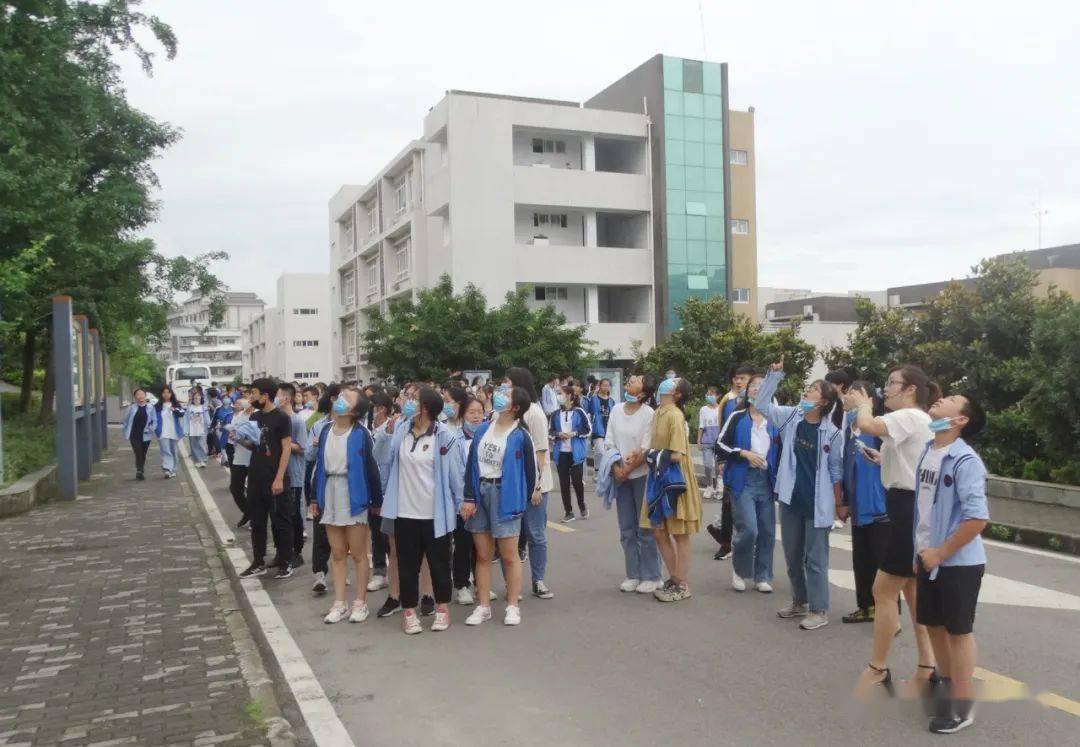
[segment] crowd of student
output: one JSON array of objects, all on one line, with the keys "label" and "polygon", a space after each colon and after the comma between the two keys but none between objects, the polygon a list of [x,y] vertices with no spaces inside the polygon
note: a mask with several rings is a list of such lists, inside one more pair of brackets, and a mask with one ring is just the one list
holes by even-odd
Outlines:
[{"label": "crowd of student", "polygon": [[[377,617],[401,613],[406,634],[421,633],[421,617],[433,615],[432,631],[450,627],[449,603],[476,605],[465,624],[477,626],[492,618],[492,564],[498,561],[505,583],[504,624],[520,625],[524,562],[528,562],[532,597],[549,600],[555,595],[547,583],[547,502],[558,474],[564,522],[590,518],[583,477],[591,452],[597,495],[616,512],[626,571],[620,591],[652,595],[663,603],[690,599],[691,538],[704,524],[686,414],[692,384],[671,370],[662,381],[641,373],[628,377],[620,403],[611,398],[611,381],[552,376],[538,393],[528,369],[514,367],[496,384],[479,380],[360,386],[357,382],[299,387],[262,378],[245,387],[192,391],[183,405],[166,386],[152,406],[139,388],[123,425],[134,451],[137,479],[144,479],[147,446],[158,438],[165,478],[175,476],[176,444],[186,436],[193,463],[202,468],[215,453],[230,471],[230,492],[252,534],[253,559],[241,576],[288,578],[304,563],[305,515],[312,523],[313,592],[334,594],[325,623],[368,619],[367,593],[389,589]],[[720,522],[707,528],[720,545],[716,558],[732,560],[732,588],[770,594],[777,509],[792,599],[777,614],[809,631],[829,624],[829,532],[851,518],[857,608],[842,621],[874,623],[873,650],[857,689],[895,691],[887,657],[900,627],[900,596],[907,600],[919,650],[912,684],[931,706],[931,731],[952,733],[972,724],[973,622],[986,557],[979,536],[988,518],[983,464],[967,441],[986,421],[978,402],[960,395],[945,397],[917,366],[898,366],[881,388],[837,370],[807,386],[795,406],[779,405],[774,396],[784,376],[782,360],[763,373],[743,366],[733,370],[729,392],[708,387],[698,415],[697,441],[706,467],[705,497],[721,500]],[[351,557],[355,587],[350,604],[347,566]],[[276,552],[266,563],[268,523]]]}]

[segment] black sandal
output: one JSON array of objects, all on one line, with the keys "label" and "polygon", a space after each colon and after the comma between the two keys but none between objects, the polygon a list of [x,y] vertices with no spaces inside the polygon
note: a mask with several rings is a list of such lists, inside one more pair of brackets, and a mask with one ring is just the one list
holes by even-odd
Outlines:
[{"label": "black sandal", "polygon": [[890,698],[891,697],[895,697],[895,690],[891,675],[891,671],[888,667],[884,668],[879,668],[868,662],[867,666],[874,671],[884,675],[882,679],[873,684],[883,686]]}]

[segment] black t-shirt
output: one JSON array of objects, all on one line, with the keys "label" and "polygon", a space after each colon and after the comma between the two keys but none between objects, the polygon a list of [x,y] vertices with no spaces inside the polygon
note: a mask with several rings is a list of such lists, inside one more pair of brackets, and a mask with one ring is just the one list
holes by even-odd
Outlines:
[{"label": "black t-shirt", "polygon": [[144,433],[148,420],[147,410],[150,405],[136,406],[135,414],[133,418],[130,434],[130,440],[137,442],[142,442],[144,438]]},{"label": "black t-shirt", "polygon": [[599,404],[599,413],[603,426],[606,428],[609,421],[611,407],[613,401],[611,398],[607,398],[597,395],[597,399]]},{"label": "black t-shirt", "polygon": [[[271,486],[278,472],[282,454],[282,439],[291,437],[291,421],[288,415],[277,409],[268,412],[258,411],[252,414],[250,420],[258,425],[260,432],[260,440],[252,453],[248,474],[248,482],[258,490],[267,491]],[[287,474],[283,477],[287,484]]]}]

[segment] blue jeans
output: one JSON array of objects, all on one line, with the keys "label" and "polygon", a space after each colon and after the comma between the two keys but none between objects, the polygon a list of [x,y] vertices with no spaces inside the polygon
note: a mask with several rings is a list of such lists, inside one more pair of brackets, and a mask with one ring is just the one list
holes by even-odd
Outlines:
[{"label": "blue jeans", "polygon": [[543,493],[540,505],[534,506],[530,500],[527,504],[523,519],[522,531],[527,543],[529,564],[533,583],[544,580],[547,561],[547,541],[546,537],[547,509],[549,493]]},{"label": "blue jeans", "polygon": [[732,545],[734,572],[743,579],[752,579],[755,583],[772,581],[773,575],[773,554],[775,539],[775,505],[772,491],[765,470],[750,468],[748,472],[744,488],[740,494],[732,497],[735,533]]},{"label": "blue jeans", "polygon": [[805,518],[786,505],[781,503],[781,523],[782,541],[792,592],[793,601],[799,604],[808,603],[811,611],[825,613],[829,608],[828,556],[829,552],[829,533],[832,528],[814,528],[813,518]]},{"label": "blue jeans", "polygon": [[175,472],[176,466],[176,461],[177,439],[159,438],[159,447],[161,455],[163,472]]},{"label": "blue jeans", "polygon": [[617,486],[615,500],[621,543],[624,554],[626,578],[642,581],[661,581],[660,559],[655,539],[651,531],[639,526],[640,514],[644,500],[647,476],[626,480]]},{"label": "blue jeans", "polygon": [[192,460],[197,464],[201,464],[206,463],[207,459],[206,440],[206,436],[192,436],[188,437],[189,451],[190,449]]}]

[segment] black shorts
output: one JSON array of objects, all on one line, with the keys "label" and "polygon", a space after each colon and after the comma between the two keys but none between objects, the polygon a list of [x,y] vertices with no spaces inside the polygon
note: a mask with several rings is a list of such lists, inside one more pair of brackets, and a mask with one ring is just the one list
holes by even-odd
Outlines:
[{"label": "black shorts", "polygon": [[913,491],[896,488],[891,488],[886,491],[886,509],[889,519],[887,532],[882,531],[883,546],[881,550],[879,569],[894,576],[909,578],[915,576],[913,569],[914,547],[913,531],[915,495]]},{"label": "black shorts", "polygon": [[964,635],[972,632],[982,577],[985,569],[984,565],[968,566],[940,566],[935,580],[931,581],[927,572],[919,572],[917,582],[917,602],[916,619],[919,624],[929,626],[943,626],[951,635]]}]

